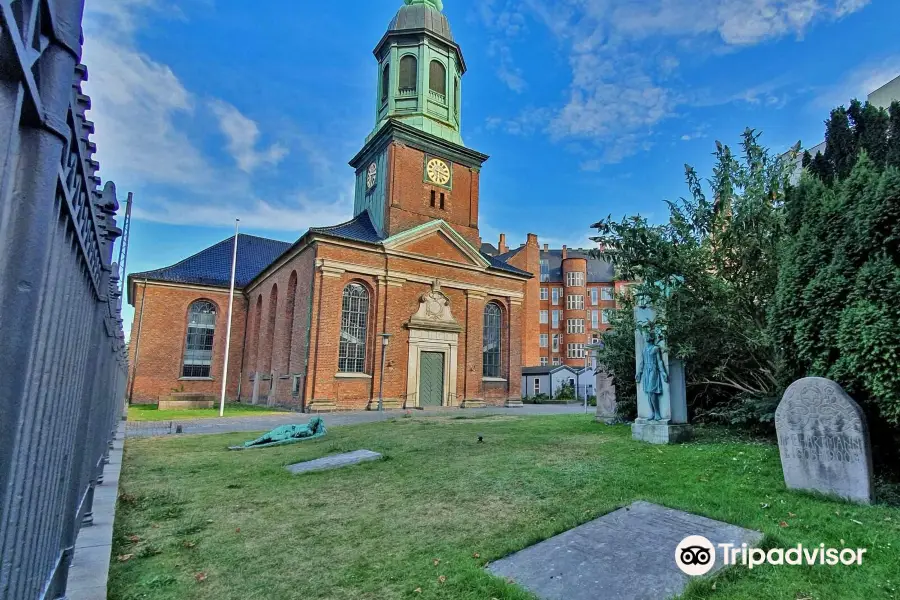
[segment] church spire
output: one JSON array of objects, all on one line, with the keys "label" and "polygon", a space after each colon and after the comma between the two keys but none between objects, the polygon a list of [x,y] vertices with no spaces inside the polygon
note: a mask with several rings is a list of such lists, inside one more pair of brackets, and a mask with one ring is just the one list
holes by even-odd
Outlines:
[{"label": "church spire", "polygon": [[466,70],[461,50],[454,40],[447,17],[442,13],[443,0],[404,0],[404,4],[392,20],[385,35],[374,50],[378,65],[376,97],[376,125],[368,139],[372,138],[389,120],[393,119],[458,145],[464,145],[460,134],[461,122],[461,79]]}]

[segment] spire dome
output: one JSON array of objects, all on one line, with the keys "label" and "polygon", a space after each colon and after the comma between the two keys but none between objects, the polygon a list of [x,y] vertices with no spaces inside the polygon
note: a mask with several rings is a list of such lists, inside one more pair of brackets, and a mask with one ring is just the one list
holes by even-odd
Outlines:
[{"label": "spire dome", "polygon": [[425,31],[451,42],[454,42],[448,20],[442,12],[443,6],[442,0],[404,0],[404,4],[397,13],[388,27],[389,32]]}]

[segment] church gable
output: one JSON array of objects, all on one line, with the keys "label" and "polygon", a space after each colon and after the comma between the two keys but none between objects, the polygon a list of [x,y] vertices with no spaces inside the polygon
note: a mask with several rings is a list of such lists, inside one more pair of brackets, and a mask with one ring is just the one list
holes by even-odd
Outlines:
[{"label": "church gable", "polygon": [[484,268],[489,266],[487,260],[478,252],[460,235],[442,221],[435,221],[402,233],[385,240],[384,245],[386,250],[404,254],[410,254]]}]

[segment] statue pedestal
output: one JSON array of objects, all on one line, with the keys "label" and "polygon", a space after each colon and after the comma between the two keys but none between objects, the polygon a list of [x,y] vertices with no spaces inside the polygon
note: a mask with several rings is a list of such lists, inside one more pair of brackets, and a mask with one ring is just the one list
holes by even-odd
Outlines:
[{"label": "statue pedestal", "polygon": [[645,418],[637,418],[632,425],[632,438],[637,441],[641,441],[656,444],[671,444],[682,443],[690,440],[692,436],[692,427],[687,423],[673,424],[669,420],[655,421],[651,421]]}]

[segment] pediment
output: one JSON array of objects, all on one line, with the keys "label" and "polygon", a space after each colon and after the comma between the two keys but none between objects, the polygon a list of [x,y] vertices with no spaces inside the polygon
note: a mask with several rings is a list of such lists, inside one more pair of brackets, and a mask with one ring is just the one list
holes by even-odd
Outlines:
[{"label": "pediment", "polygon": [[436,221],[396,235],[383,242],[385,248],[398,253],[421,256],[433,259],[486,268],[489,264],[485,258],[476,250],[459,234],[443,221]]}]

